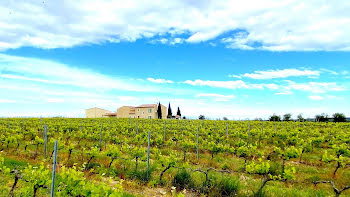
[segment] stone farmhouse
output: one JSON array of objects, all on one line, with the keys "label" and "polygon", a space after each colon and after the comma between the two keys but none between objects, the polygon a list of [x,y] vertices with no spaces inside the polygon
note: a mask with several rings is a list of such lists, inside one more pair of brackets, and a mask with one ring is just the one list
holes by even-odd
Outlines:
[{"label": "stone farmhouse", "polygon": [[106,110],[99,108],[93,107],[95,108],[86,109],[86,118],[101,118],[105,117],[124,118],[132,118],[153,119],[158,119],[158,105],[160,105],[161,111],[162,119],[166,119],[167,117],[167,107],[159,103],[160,104],[144,104],[137,106],[123,106],[119,108],[118,108],[116,113]]}]

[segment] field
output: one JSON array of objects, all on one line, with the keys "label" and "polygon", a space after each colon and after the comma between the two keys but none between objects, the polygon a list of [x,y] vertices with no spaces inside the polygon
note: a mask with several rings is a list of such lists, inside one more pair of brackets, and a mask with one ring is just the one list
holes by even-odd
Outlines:
[{"label": "field", "polygon": [[1,118],[0,123],[0,196],[49,196],[51,188],[52,170],[54,155],[54,141],[58,141],[56,175],[54,184],[55,196],[340,196],[350,196],[350,123],[279,122],[253,121],[169,120],[114,119],[42,118]]}]

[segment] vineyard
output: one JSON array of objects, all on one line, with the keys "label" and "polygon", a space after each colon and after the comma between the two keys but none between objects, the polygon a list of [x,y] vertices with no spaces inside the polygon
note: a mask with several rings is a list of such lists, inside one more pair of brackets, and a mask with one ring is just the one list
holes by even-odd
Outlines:
[{"label": "vineyard", "polygon": [[[1,118],[0,123],[0,196],[49,196],[52,189],[55,196],[230,196],[350,196],[350,123],[284,122],[251,121],[171,120],[115,119],[111,118],[95,119],[61,118]],[[54,180],[52,173],[54,160],[57,161]],[[54,144],[57,139],[57,152],[54,151]]]}]

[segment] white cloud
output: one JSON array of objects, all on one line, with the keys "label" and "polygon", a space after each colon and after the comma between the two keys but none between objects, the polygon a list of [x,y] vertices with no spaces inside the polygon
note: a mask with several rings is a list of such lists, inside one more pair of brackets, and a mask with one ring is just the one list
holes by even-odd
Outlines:
[{"label": "white cloud", "polygon": [[291,91],[283,91],[285,92],[280,92],[274,94],[276,95],[290,95],[294,93]]},{"label": "white cloud", "polygon": [[171,83],[169,84],[174,83],[173,81],[164,79],[159,79],[151,78],[147,78],[148,81],[155,83],[161,83],[159,84],[167,83]]},{"label": "white cloud", "polygon": [[342,71],[341,74],[344,75],[348,75],[349,73],[349,71]]},{"label": "white cloud", "polygon": [[169,44],[171,45],[180,44],[184,42],[184,39],[182,38],[175,38],[171,40],[170,40]]},{"label": "white cloud", "polygon": [[231,81],[213,81],[209,80],[203,81],[205,80],[196,79],[198,80],[187,80],[182,83],[188,84],[194,86],[206,86],[219,88],[236,89],[262,89],[266,88],[270,89],[274,89],[274,90],[279,88],[279,86],[275,84],[248,84],[241,80]]},{"label": "white cloud", "polygon": [[317,95],[313,95],[309,96],[309,99],[314,100],[323,100],[324,98],[324,97]]},{"label": "white cloud", "polygon": [[[243,49],[257,49],[277,51],[294,50],[350,50],[350,15],[348,11],[350,7],[350,2],[346,0],[326,2],[317,0],[304,1],[300,0],[247,0],[243,2],[238,2],[234,0],[220,1],[209,0],[205,1],[188,1],[184,0],[174,1],[133,0],[125,1],[96,0],[82,1],[43,1],[32,0],[17,2],[19,1],[0,1],[0,49],[4,50],[26,46],[31,46],[43,48],[64,48],[78,45],[108,42],[133,41],[143,38],[162,37],[178,37],[189,36],[186,38],[173,40],[167,43],[198,42],[211,40],[223,34],[230,35],[221,40],[227,47]],[[165,39],[160,41],[166,43]]]},{"label": "white cloud", "polygon": [[[239,76],[241,77],[245,77],[255,79],[270,79],[281,78],[296,77],[300,77],[304,76],[309,77],[317,77],[320,75],[320,71],[311,70],[305,69],[296,69],[292,68],[294,69],[288,69],[278,70],[280,69],[274,70],[260,71],[256,71],[252,73],[246,73],[242,75]],[[232,77],[236,77],[235,75],[231,75]]]},{"label": "white cloud", "polygon": [[232,98],[236,97],[233,95],[225,95],[213,93],[199,93],[201,94],[197,94],[196,97],[217,97],[228,98]]},{"label": "white cloud", "polygon": [[236,97],[233,95],[225,95],[213,93],[199,93],[201,94],[197,94],[196,97],[207,97],[211,98],[210,97],[215,99],[215,101],[227,102],[228,101]]},{"label": "white cloud", "polygon": [[232,36],[234,37],[230,37],[222,38],[221,41],[222,43],[226,44],[227,49],[228,48],[236,49],[251,50],[255,48],[249,45],[251,41],[248,40],[248,34],[244,32],[239,32],[236,34]]},{"label": "white cloud", "polygon": [[236,78],[241,79],[242,77],[238,75],[228,75],[228,77],[232,78]]},{"label": "white cloud", "polygon": [[192,43],[190,42],[195,43],[205,41],[211,40],[212,39],[216,37],[222,33],[222,31],[211,31],[209,32],[197,32],[190,36],[186,41]]},{"label": "white cloud", "polygon": [[159,91],[155,88],[139,84],[131,84],[129,80],[124,79],[120,77],[112,77],[95,72],[91,70],[76,68],[63,64],[47,60],[43,60],[34,58],[27,58],[0,54],[0,73],[0,78],[8,79],[29,81],[50,84],[81,87],[82,88],[88,88],[106,90],[122,90],[142,92],[153,91]]},{"label": "white cloud", "polygon": [[60,98],[49,98],[45,101],[49,103],[63,103],[64,101],[64,99]]},{"label": "white cloud", "polygon": [[335,71],[329,69],[321,68],[320,71],[328,73],[332,75],[339,75],[339,73]]},{"label": "white cloud", "polygon": [[133,102],[140,101],[140,98],[132,96],[118,96],[117,98],[122,102]]},{"label": "white cloud", "polygon": [[0,103],[16,103],[16,101],[14,100],[4,99],[0,99]]},{"label": "white cloud", "polygon": [[76,111],[38,111],[34,112],[22,111],[10,111],[0,110],[0,114],[5,114],[7,115],[2,117],[85,117],[84,114],[84,112],[80,110]]},{"label": "white cloud", "polygon": [[302,83],[298,83],[291,81],[287,80],[286,82],[289,83],[288,85],[284,87],[287,90],[294,90],[305,91],[315,93],[326,93],[330,91],[335,91],[335,92],[348,90],[347,89],[347,88],[342,85],[339,85],[335,82],[316,82]]},{"label": "white cloud", "polygon": [[246,83],[241,80],[233,81],[211,81],[209,80],[205,81],[198,79],[193,81],[191,80],[186,80],[184,83],[194,86],[206,86],[215,87],[232,89],[243,88],[247,88],[249,87]]}]

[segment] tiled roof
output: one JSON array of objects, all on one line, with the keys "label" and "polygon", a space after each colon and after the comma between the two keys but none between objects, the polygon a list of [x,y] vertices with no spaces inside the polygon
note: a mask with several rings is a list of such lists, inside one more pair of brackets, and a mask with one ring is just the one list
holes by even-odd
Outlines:
[{"label": "tiled roof", "polygon": [[91,108],[85,109],[87,110],[98,109],[108,111],[110,110],[108,110],[96,107]]},{"label": "tiled roof", "polygon": [[120,106],[123,107],[128,107],[132,109],[136,108],[133,106]]},{"label": "tiled roof", "polygon": [[158,106],[158,104],[142,104],[142,105],[135,107],[138,108],[153,108]]},{"label": "tiled roof", "polygon": [[112,113],[114,112],[110,113],[106,113],[105,116],[116,116],[118,114],[116,113]]}]

